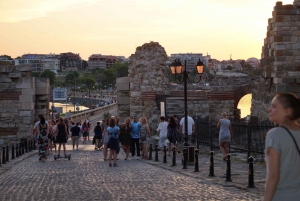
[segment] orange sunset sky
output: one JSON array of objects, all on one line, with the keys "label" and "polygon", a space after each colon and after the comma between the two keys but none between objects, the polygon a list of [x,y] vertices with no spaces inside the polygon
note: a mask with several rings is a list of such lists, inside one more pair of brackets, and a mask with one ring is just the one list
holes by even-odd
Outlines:
[{"label": "orange sunset sky", "polygon": [[[0,55],[5,54],[10,55],[14,58],[27,53],[37,53],[41,54],[69,52],[78,53],[85,61],[92,54],[116,55],[128,57],[135,52],[136,47],[151,41],[159,42],[165,49],[168,55],[175,53],[207,53],[218,60],[229,59],[231,53],[233,59],[246,59],[250,57],[256,57],[260,59],[261,49],[266,34],[268,18],[272,18],[272,12],[277,0],[25,0],[0,0]],[[294,0],[282,0],[283,4],[292,4]]]}]

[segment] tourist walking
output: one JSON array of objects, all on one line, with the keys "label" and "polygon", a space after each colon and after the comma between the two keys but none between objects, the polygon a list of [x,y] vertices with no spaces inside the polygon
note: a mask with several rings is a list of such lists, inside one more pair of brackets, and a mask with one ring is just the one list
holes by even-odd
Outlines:
[{"label": "tourist walking", "polygon": [[78,150],[79,143],[79,139],[80,129],[78,121],[71,129],[72,137],[71,136],[72,140],[73,150],[75,149],[75,144],[76,146],[76,150]]},{"label": "tourist walking", "polygon": [[131,150],[132,158],[135,159],[135,148],[137,151],[137,157],[140,157],[140,142],[139,144],[140,138],[140,130],[141,124],[137,119],[137,114],[133,114],[133,119],[131,123],[132,129],[132,137]]},{"label": "tourist walking", "polygon": [[49,127],[48,142],[48,154],[52,154],[52,150],[54,142],[53,143],[54,133],[56,131],[56,127],[55,122],[54,120],[50,120],[48,121],[49,123]]},{"label": "tourist walking", "polygon": [[59,123],[57,127],[58,131],[57,136],[57,143],[59,143],[58,150],[58,156],[60,156],[60,153],[61,145],[63,145],[64,152],[64,156],[66,156],[66,150],[65,143],[67,143],[67,140],[69,136],[68,137],[67,125],[66,125],[64,120],[61,117],[59,120]]},{"label": "tourist walking", "polygon": [[104,161],[105,161],[109,160],[107,158],[108,147],[108,144],[110,137],[109,133],[107,131],[108,126],[109,128],[109,124],[110,118],[107,118],[105,121],[105,123],[102,136],[103,142],[103,151]]},{"label": "tourist walking", "polygon": [[[171,144],[176,147],[176,151],[180,150],[178,148],[178,144],[180,137],[178,130],[178,125],[175,118],[172,115],[169,120],[168,126],[167,128],[168,132],[167,136],[170,142],[170,144]],[[169,152],[169,156],[170,154],[171,149]]]},{"label": "tourist walking", "polygon": [[102,129],[100,125],[100,122],[98,121],[94,129],[95,146],[95,150],[100,150],[102,138]]},{"label": "tourist walking", "polygon": [[124,160],[127,160],[129,155],[131,142],[132,141],[131,134],[132,128],[131,124],[130,120],[131,121],[129,117],[127,117],[124,122],[124,123],[120,125],[120,132],[119,139],[121,143],[123,149],[126,155]]},{"label": "tourist walking", "polygon": [[300,193],[299,189],[300,183],[300,149],[299,151],[300,143],[300,127],[299,123],[300,117],[300,98],[291,93],[278,93],[274,97],[268,110],[270,121],[275,123],[280,126],[268,131],[265,143],[265,157],[267,169],[267,174],[264,201],[280,201],[282,200],[295,201],[300,199]]},{"label": "tourist walking", "polygon": [[229,147],[230,141],[233,137],[233,133],[231,123],[229,119],[227,119],[227,115],[226,112],[222,112],[221,117],[216,127],[220,129],[219,134],[219,143],[220,149],[223,155],[223,160],[226,161],[227,159],[227,154],[229,154]]},{"label": "tourist walking", "polygon": [[148,153],[147,146],[148,138],[150,138],[150,131],[147,120],[145,117],[141,117],[140,120],[141,124],[140,129],[140,141],[142,150],[142,154],[143,154],[141,159],[148,159]]},{"label": "tourist walking", "polygon": [[160,153],[161,155],[163,151],[163,147],[166,146],[167,146],[166,139],[167,139],[167,135],[168,129],[167,131],[168,124],[169,123],[165,121],[165,117],[163,116],[160,117],[160,122],[157,129],[156,130],[158,133],[159,131],[159,141]]},{"label": "tourist walking", "polygon": [[83,140],[83,144],[86,144],[87,143],[87,139],[89,132],[88,126],[86,122],[84,122],[82,126],[82,130]]},{"label": "tourist walking", "polygon": [[107,127],[107,133],[109,133],[110,137],[108,142],[108,146],[110,149],[109,160],[109,164],[110,168],[112,166],[111,161],[113,156],[114,163],[113,166],[116,167],[118,166],[116,162],[117,160],[117,154],[118,154],[120,149],[119,146],[119,132],[120,128],[119,127],[115,125],[115,120],[110,118],[109,127]]},{"label": "tourist walking", "polygon": [[[195,126],[193,118],[189,116],[187,116],[187,121],[188,125],[187,128],[188,136],[188,140],[189,144],[191,144],[192,134],[196,133],[195,132]],[[183,136],[186,137],[185,134],[185,117],[183,117],[180,121],[180,125],[179,132],[185,135]]]},{"label": "tourist walking", "polygon": [[52,137],[51,142],[52,140],[52,146],[50,148],[51,150],[51,154],[52,152],[53,146],[55,150],[55,154],[57,150],[56,143],[57,131],[58,133],[57,125],[59,121],[57,120],[52,119],[51,122],[52,120],[52,124],[51,131],[52,129],[51,133],[52,131]]},{"label": "tourist walking", "polygon": [[39,155],[40,156],[39,160],[45,161],[47,159],[47,155],[48,143],[49,125],[47,124],[46,123],[45,118],[43,116],[39,116],[40,120],[39,125],[37,127],[37,132],[39,135],[38,139]]}]

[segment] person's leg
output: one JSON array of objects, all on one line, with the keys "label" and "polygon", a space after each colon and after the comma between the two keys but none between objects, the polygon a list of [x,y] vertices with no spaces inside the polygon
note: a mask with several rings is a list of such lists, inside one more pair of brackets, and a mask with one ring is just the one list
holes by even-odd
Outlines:
[{"label": "person's leg", "polygon": [[99,142],[99,139],[95,139],[95,150],[97,150],[97,149],[99,145],[98,146]]},{"label": "person's leg", "polygon": [[58,157],[60,155],[61,143],[59,143],[58,148]]},{"label": "person's leg", "polygon": [[131,146],[132,156],[133,158],[135,155],[135,140],[136,139],[132,138]]},{"label": "person's leg", "polygon": [[128,159],[130,148],[130,146],[128,145],[126,145],[126,150],[125,154],[126,152],[126,157],[124,158]]},{"label": "person's leg", "polygon": [[64,154],[66,157],[66,150],[65,143],[63,143]]},{"label": "person's leg", "polygon": [[188,135],[188,141],[191,146],[191,143],[192,135]]},{"label": "person's leg", "polygon": [[162,137],[158,139],[160,140],[159,141],[160,153],[161,155],[163,152],[163,147],[165,139],[166,138]]},{"label": "person's leg", "polygon": [[107,143],[104,143],[103,146],[104,146],[103,151],[104,159],[107,159]]},{"label": "person's leg", "polygon": [[228,153],[229,155],[229,142],[224,142],[224,148],[226,156],[227,156]]},{"label": "person's leg", "polygon": [[136,144],[137,150],[137,157],[140,157],[140,147],[139,138],[135,139],[136,143],[135,141]]},{"label": "person's leg", "polygon": [[223,158],[226,157],[226,154],[224,146],[224,142],[220,142],[219,144],[221,152],[222,152],[223,156]]},{"label": "person's leg", "polygon": [[73,149],[74,151],[75,145],[75,137],[72,137],[72,141]]},{"label": "person's leg", "polygon": [[171,151],[171,143],[169,141],[168,146],[168,154],[170,157]]},{"label": "person's leg", "polygon": [[114,151],[110,150],[109,157],[109,164],[111,164],[112,156],[113,152]]},{"label": "person's leg", "polygon": [[148,152],[147,147],[147,143],[143,143],[143,151],[144,149],[143,154],[145,159],[148,159]]},{"label": "person's leg", "polygon": [[116,150],[112,150],[114,159],[114,164],[116,164],[117,158],[117,154]]}]

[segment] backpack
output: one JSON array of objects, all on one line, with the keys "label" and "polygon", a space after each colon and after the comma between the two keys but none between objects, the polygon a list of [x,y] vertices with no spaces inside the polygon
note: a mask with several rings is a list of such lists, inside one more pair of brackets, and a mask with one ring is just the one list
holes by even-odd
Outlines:
[{"label": "backpack", "polygon": [[85,125],[83,128],[83,132],[87,132],[87,127]]}]

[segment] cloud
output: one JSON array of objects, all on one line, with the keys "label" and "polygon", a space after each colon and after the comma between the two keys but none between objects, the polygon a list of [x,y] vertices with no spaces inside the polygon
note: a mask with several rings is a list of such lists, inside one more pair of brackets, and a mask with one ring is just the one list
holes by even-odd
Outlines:
[{"label": "cloud", "polygon": [[0,1],[0,22],[16,22],[28,20],[38,18],[44,17],[50,12],[57,11],[61,11],[69,9],[76,8],[80,6],[88,6],[102,0],[62,0],[64,1],[58,0],[26,0],[28,1],[20,0],[11,0],[9,1]]}]

